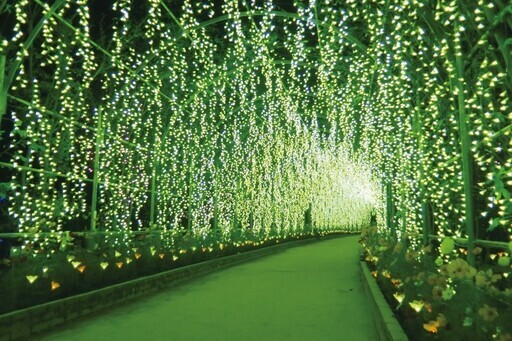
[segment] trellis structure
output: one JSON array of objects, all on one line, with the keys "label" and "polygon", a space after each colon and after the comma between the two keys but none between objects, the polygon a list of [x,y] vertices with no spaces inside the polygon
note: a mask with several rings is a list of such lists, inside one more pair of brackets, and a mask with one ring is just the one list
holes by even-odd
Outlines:
[{"label": "trellis structure", "polygon": [[[112,232],[117,243],[120,234],[147,231],[163,233],[184,229],[206,234],[213,228],[227,234],[237,228],[285,234],[304,229],[304,213],[309,210],[317,227],[356,228],[369,218],[375,187],[362,161],[357,162],[335,139],[320,137],[315,115],[309,112],[315,101],[300,77],[310,78],[314,66],[301,61],[305,46],[291,47],[292,58],[276,60],[263,35],[271,31],[275,21],[289,20],[288,26],[306,27],[308,19],[298,14],[279,11],[267,6],[254,11],[238,12],[232,3],[223,6],[227,14],[199,23],[193,16],[201,14],[190,4],[185,5],[180,21],[164,2],[146,2],[144,18],[130,31],[130,2],[115,3],[118,18],[112,22],[113,35],[109,48],[101,46],[90,37],[87,2],[57,1],[50,5],[37,1],[16,3],[15,38],[5,44],[5,54],[11,56],[5,83],[12,106],[15,127],[11,132],[12,158],[1,165],[12,170],[10,211],[18,230],[3,236],[32,236],[51,244],[54,238],[67,240],[67,231]],[[216,62],[214,38],[206,30],[213,25],[224,25],[232,45],[222,51],[224,60]],[[31,12],[40,21],[28,32],[27,16]],[[42,65],[44,71],[26,69],[35,60]],[[303,65],[303,75],[298,75],[293,63]],[[252,24],[242,28],[242,18],[252,19]],[[350,40],[362,50],[362,44],[353,36]],[[99,95],[93,91],[99,83],[102,88]],[[294,81],[286,84],[285,76],[290,75]],[[136,48],[136,41],[145,46]],[[244,41],[250,35],[250,44]]]},{"label": "trellis structure", "polygon": [[[2,15],[13,23],[3,38],[0,53],[0,116],[9,137],[3,139],[1,167],[13,176],[4,187],[14,228],[4,227],[0,237],[24,236],[51,249],[56,237],[65,250],[69,229],[104,235],[106,244],[130,255],[130,234],[152,233],[159,235],[170,250],[175,231],[192,231],[196,239],[215,231],[228,241],[233,230],[253,231],[265,236],[299,234],[311,228],[306,215],[316,228],[358,230],[376,211],[379,233],[394,240],[410,239],[414,248],[433,240],[451,238],[471,250],[477,245],[501,248],[508,252],[512,225],[511,52],[512,6],[503,1],[314,1],[283,4],[264,1],[185,2],[179,9],[171,0],[113,0],[112,19],[105,24],[90,16],[90,2],[84,0],[22,1],[12,5],[0,1]],[[468,262],[474,263],[473,252],[468,253]]]}]

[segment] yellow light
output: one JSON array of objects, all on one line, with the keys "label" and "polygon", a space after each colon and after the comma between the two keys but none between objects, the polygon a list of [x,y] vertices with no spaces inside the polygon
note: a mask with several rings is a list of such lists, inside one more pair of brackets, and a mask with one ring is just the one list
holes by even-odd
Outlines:
[{"label": "yellow light", "polygon": [[406,296],[402,293],[396,292],[398,293],[393,294],[394,297],[398,302],[400,304],[402,303],[405,297]]},{"label": "yellow light", "polygon": [[58,289],[59,287],[60,289],[60,283],[59,283],[55,281],[51,281],[51,290],[54,291]]},{"label": "yellow light", "polygon": [[27,275],[26,277],[29,283],[31,284],[33,283],[38,279],[38,275]]},{"label": "yellow light", "polygon": [[409,302],[409,305],[413,310],[417,312],[417,313],[421,311],[424,305],[424,302],[416,300]]}]

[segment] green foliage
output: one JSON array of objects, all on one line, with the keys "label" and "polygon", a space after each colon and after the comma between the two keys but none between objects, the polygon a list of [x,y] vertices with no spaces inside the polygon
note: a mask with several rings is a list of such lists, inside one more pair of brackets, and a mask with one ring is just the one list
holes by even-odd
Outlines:
[{"label": "green foliage", "polygon": [[11,183],[9,182],[0,182],[0,198],[7,198],[11,189]]}]

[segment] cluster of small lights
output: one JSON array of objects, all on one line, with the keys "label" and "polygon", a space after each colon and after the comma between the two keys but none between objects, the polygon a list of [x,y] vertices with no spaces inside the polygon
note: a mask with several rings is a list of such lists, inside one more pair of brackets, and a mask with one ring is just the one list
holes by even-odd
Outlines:
[{"label": "cluster of small lights", "polygon": [[[10,207],[11,214],[16,219],[20,231],[33,233],[44,231],[55,233],[62,230],[63,224],[86,213],[85,184],[90,174],[88,164],[92,151],[90,141],[92,137],[90,107],[86,95],[96,67],[90,43],[83,42],[81,36],[73,33],[78,32],[84,36],[88,36],[89,17],[87,8],[83,0],[69,1],[55,13],[55,17],[64,17],[76,7],[80,18],[74,31],[67,30],[68,37],[62,33],[66,30],[60,22],[49,14],[50,8],[47,4],[42,10],[42,14],[49,17],[41,32],[44,42],[39,50],[38,65],[41,69],[27,68],[25,63],[20,63],[20,69],[14,84],[11,89],[13,93],[26,96],[30,105],[25,111],[21,110],[12,113],[15,129],[11,131],[12,147],[15,151],[12,164],[20,171],[14,174],[12,200],[16,205]],[[27,24],[28,2],[18,2],[15,7],[19,19],[15,27],[15,37],[10,44],[26,44],[21,39]],[[54,83],[51,94],[40,86],[41,81]],[[82,65],[82,69],[74,70],[77,60]],[[18,54],[15,60],[30,56]],[[49,239],[45,238],[39,242],[47,243]],[[26,51],[24,46],[17,51]]]},{"label": "cluster of small lights", "polygon": [[[31,104],[13,114],[12,142],[14,174],[11,213],[23,233],[60,232],[69,220],[88,214],[89,207],[98,207],[95,224],[113,249],[132,259],[138,254],[126,231],[153,229],[161,231],[159,247],[152,253],[159,255],[176,248],[171,231],[190,228],[196,239],[206,238],[213,226],[226,236],[240,228],[268,234],[299,234],[304,225],[304,212],[310,207],[314,225],[321,228],[357,227],[369,220],[370,212],[377,208],[380,228],[385,228],[387,195],[395,207],[388,219],[396,235],[422,230],[422,208],[428,203],[439,235],[465,237],[466,202],[464,178],[471,171],[462,166],[461,116],[466,122],[475,169],[470,175],[475,179],[479,195],[487,204],[472,215],[485,228],[503,228],[512,233],[511,100],[510,77],[496,58],[486,30],[493,20],[486,15],[490,3],[480,0],[471,21],[460,14],[467,10],[455,1],[427,9],[422,1],[348,1],[342,6],[332,1],[293,2],[298,12],[284,14],[271,2],[225,0],[218,14],[212,2],[185,1],[178,19],[161,0],[146,0],[147,15],[140,27],[130,26],[132,0],[117,0],[114,5],[115,17],[110,51],[99,50],[90,38],[87,0],[72,0],[53,13],[47,4],[42,11],[48,18],[43,25],[37,57],[41,69],[52,73],[52,92],[42,91],[40,75],[27,69],[28,50],[25,46],[29,0],[15,4],[16,22],[12,39],[1,46],[15,50],[20,69],[10,91]],[[101,71],[103,98],[94,108],[88,98],[100,53],[112,62]],[[223,17],[224,42],[199,18],[211,18]],[[93,206],[85,193],[94,176],[99,195]],[[468,65],[461,71],[456,62],[464,52],[474,57]],[[74,15],[75,30],[68,29]],[[50,239],[44,239],[43,247],[49,247]],[[428,9],[432,17],[421,14]]]},{"label": "cluster of small lights", "polygon": [[[349,27],[351,19],[363,20],[368,26],[369,43],[365,51],[353,50],[348,73],[332,76],[336,69],[329,72],[331,78],[346,80],[340,96],[322,99],[322,103],[333,104],[332,114],[342,135],[356,143],[374,166],[375,173],[381,176],[383,184],[390,183],[395,207],[394,226],[403,231],[421,232],[422,221],[421,210],[424,202],[430,205],[435,226],[441,235],[466,236],[465,213],[464,174],[472,171],[462,166],[462,152],[459,109],[459,93],[463,93],[462,99],[471,147],[470,153],[478,169],[469,175],[475,179],[479,195],[487,200],[487,207],[478,206],[472,214],[480,230],[480,238],[485,238],[484,229],[505,228],[510,233],[512,206],[510,199],[510,118],[510,77],[496,59],[496,52],[492,52],[487,29],[493,22],[484,14],[492,7],[490,3],[479,1],[471,21],[460,14],[469,11],[456,2],[441,4],[431,10],[432,18],[422,15],[426,5],[416,1],[406,2],[391,2],[385,13],[379,2],[362,4],[348,2],[345,10],[350,16],[340,21]],[[468,63],[461,74],[457,72],[456,57],[468,52],[477,58],[476,74],[470,59],[464,58]],[[344,60],[344,49],[335,49],[335,61]],[[324,16],[324,27],[331,25],[330,19]]]}]

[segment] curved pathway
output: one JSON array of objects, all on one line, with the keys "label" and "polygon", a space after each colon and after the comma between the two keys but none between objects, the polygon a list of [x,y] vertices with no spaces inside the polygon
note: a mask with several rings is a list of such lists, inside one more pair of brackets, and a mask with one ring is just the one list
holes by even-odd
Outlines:
[{"label": "curved pathway", "polygon": [[360,284],[358,264],[359,260],[358,236],[349,236],[308,244],[210,274],[174,288],[149,296],[44,335],[39,339],[48,340],[92,340],[96,341],[163,340],[349,340],[377,340],[371,314]]}]

